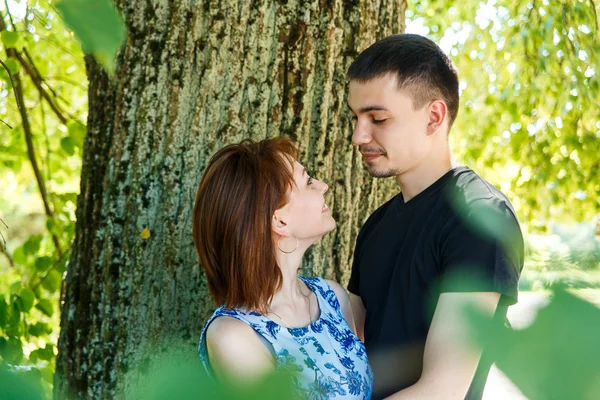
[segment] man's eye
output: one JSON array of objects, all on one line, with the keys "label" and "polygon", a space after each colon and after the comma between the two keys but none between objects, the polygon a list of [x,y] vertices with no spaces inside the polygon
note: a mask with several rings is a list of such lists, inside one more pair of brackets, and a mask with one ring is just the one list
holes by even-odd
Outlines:
[{"label": "man's eye", "polygon": [[354,122],[355,121],[358,119],[357,116],[351,116],[351,118]]}]

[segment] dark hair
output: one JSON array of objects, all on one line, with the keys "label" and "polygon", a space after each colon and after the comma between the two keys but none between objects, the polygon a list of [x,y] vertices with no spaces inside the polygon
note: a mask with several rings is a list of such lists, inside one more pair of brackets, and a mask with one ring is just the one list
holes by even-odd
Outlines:
[{"label": "dark hair", "polygon": [[406,89],[411,96],[416,110],[435,99],[441,99],[447,104],[449,115],[449,128],[457,117],[459,106],[459,84],[458,77],[455,67],[449,57],[432,41],[422,36],[414,34],[399,34],[390,36],[378,41],[359,54],[348,70],[348,79],[365,82],[389,73],[396,74],[398,78],[399,89]]},{"label": "dark hair", "polygon": [[202,265],[206,273],[209,291],[217,305],[224,305],[229,308],[244,307],[264,313],[272,297],[281,286],[282,276],[276,260],[276,254],[271,225],[273,213],[288,201],[288,194],[295,181],[290,167],[297,156],[297,150],[293,142],[284,136],[255,142],[248,139],[240,143],[225,146],[212,157],[200,181],[193,213],[193,239]]}]

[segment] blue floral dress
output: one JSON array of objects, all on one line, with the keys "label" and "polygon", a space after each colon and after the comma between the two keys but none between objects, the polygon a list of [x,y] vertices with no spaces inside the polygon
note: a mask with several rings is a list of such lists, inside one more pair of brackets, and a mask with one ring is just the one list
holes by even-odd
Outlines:
[{"label": "blue floral dress", "polygon": [[320,278],[300,277],[315,294],[320,308],[320,318],[306,327],[288,328],[280,325],[257,312],[219,307],[206,324],[201,335],[199,350],[200,358],[208,374],[214,377],[210,363],[206,343],[206,330],[215,317],[224,316],[233,317],[250,325],[270,349],[275,358],[278,370],[294,371],[294,385],[300,397],[311,399],[330,399],[334,398],[355,399],[369,399],[372,393],[373,377],[368,361],[364,345],[360,339],[354,334],[344,318],[337,297],[327,282]]}]

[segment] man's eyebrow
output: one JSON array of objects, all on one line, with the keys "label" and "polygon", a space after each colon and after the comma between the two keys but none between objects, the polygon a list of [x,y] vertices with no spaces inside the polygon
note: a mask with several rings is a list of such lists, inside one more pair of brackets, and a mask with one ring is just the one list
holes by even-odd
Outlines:
[{"label": "man's eyebrow", "polygon": [[[389,111],[386,107],[379,105],[372,105],[374,106],[369,106],[361,108],[359,111],[359,113],[366,113],[372,111]],[[348,109],[349,108],[353,113],[354,111],[350,106],[347,102]]]}]

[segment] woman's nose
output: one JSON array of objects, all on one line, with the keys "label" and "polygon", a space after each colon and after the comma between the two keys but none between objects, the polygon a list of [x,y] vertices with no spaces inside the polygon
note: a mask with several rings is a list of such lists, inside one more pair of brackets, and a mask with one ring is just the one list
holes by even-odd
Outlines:
[{"label": "woman's nose", "polygon": [[321,186],[321,192],[324,194],[328,191],[329,187],[325,182],[321,182],[320,180]]}]

